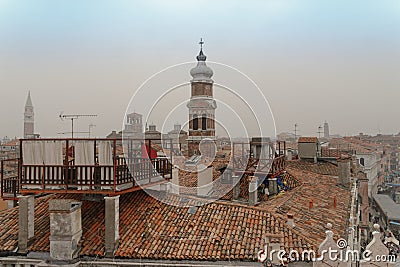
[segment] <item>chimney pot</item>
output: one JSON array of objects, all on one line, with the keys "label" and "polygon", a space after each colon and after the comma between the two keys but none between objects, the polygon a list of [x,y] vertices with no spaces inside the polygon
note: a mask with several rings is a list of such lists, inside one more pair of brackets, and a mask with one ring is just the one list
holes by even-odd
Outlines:
[{"label": "chimney pot", "polygon": [[294,227],[295,226],[294,219],[294,215],[291,213],[287,213],[287,222],[286,224],[291,227]]}]

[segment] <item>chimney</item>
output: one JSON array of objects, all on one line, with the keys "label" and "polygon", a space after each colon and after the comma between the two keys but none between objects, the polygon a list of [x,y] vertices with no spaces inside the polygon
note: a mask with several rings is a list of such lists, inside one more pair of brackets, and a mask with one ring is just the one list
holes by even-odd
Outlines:
[{"label": "chimney", "polygon": [[288,150],[287,153],[287,160],[290,161],[293,159],[293,151],[292,150]]},{"label": "chimney", "polygon": [[[281,249],[279,238],[272,238],[270,243],[269,244],[269,249],[270,247],[269,254],[271,253],[273,258],[271,259],[273,264],[278,265],[276,266],[281,265],[281,260],[279,256],[277,255],[280,253],[278,253]],[[268,258],[271,256],[271,255],[269,255],[268,254]],[[273,255],[271,252],[274,251]]]},{"label": "chimney", "polygon": [[170,184],[169,182],[167,183],[161,183],[160,186],[160,196],[161,198],[165,198],[170,192]]},{"label": "chimney", "polygon": [[105,201],[105,257],[113,257],[116,249],[118,247],[119,239],[119,194],[118,196],[104,197]]},{"label": "chimney", "polygon": [[18,248],[19,248],[18,252],[25,253],[27,250],[29,241],[34,237],[34,195],[27,195],[25,196],[19,196],[19,218],[18,225],[19,223],[18,240]]},{"label": "chimney", "polygon": [[257,203],[258,205],[258,178],[254,176],[252,176],[250,177],[249,188],[249,205],[251,206],[255,206]]},{"label": "chimney", "polygon": [[351,158],[344,155],[343,155],[337,160],[338,162],[338,166],[339,180],[339,184],[344,187],[347,188],[351,187],[350,186],[351,172],[350,173],[351,163]]},{"label": "chimney", "polygon": [[180,193],[179,190],[179,170],[175,165],[172,170],[171,188],[171,193],[175,194],[179,194]]},{"label": "chimney", "polygon": [[288,213],[287,216],[287,223],[286,223],[289,227],[293,227],[295,226],[294,219],[294,215],[292,213]]},{"label": "chimney", "polygon": [[234,176],[232,177],[233,187],[233,200],[237,200],[239,199],[240,191],[240,183],[241,177],[239,176]]},{"label": "chimney", "polygon": [[50,225],[50,257],[55,260],[68,261],[72,260],[78,257],[79,248],[78,247],[82,234],[81,211],[81,202],[69,199],[54,199],[49,201]]},{"label": "chimney", "polygon": [[200,164],[197,169],[198,170],[197,189],[197,195],[200,196],[208,196],[209,192],[212,190],[213,186],[213,170],[212,165],[208,166],[208,167],[202,164]]},{"label": "chimney", "polygon": [[278,189],[277,178],[273,177],[275,178],[267,178],[265,179],[269,179],[268,182],[268,189],[269,195],[276,195],[278,193]]},{"label": "chimney", "polygon": [[309,209],[312,209],[313,207],[313,200],[314,199],[310,198],[309,203]]}]

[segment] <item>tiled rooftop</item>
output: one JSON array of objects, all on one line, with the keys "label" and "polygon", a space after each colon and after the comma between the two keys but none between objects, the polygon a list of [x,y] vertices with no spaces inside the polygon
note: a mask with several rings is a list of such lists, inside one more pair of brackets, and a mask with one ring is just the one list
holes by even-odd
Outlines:
[{"label": "tiled rooftop", "polygon": [[[229,260],[256,261],[257,251],[264,246],[266,236],[277,238],[282,248],[301,250],[311,248],[317,248],[325,237],[325,224],[331,221],[340,237],[346,237],[347,222],[350,199],[350,191],[337,185],[337,167],[330,163],[317,164],[298,161],[288,161],[286,171],[282,177],[292,189],[274,196],[254,207],[227,201],[232,199],[232,191],[228,192],[220,201],[203,205],[201,199],[188,196],[184,198],[169,194],[168,202],[192,204],[197,206],[194,213],[185,208],[168,205],[153,198],[142,191],[121,195],[120,202],[120,244],[116,252],[116,258],[127,258],[165,260]],[[49,223],[48,200],[55,198],[71,198],[82,202],[82,220],[83,234],[81,242],[81,255],[92,256],[104,256],[104,202],[93,202],[83,200],[81,195],[56,194],[35,199],[35,240],[28,249],[32,251],[49,251]],[[0,251],[12,251],[16,249],[18,236],[18,207],[0,213]],[[197,173],[190,173],[179,179],[189,187],[196,187]],[[248,178],[246,175],[241,182],[241,199],[248,199]],[[214,181],[219,175],[218,168],[225,164],[226,158],[214,161]],[[287,212],[294,215],[295,228],[286,225]],[[214,187],[215,194],[221,188]]]},{"label": "tiled rooftop", "polygon": [[[311,238],[314,244],[319,244],[325,237],[325,226],[329,221],[335,228],[337,233],[342,237],[346,237],[346,231],[348,214],[350,203],[350,190],[337,186],[337,178],[332,176],[324,175],[302,170],[293,166],[287,167],[287,172],[298,180],[301,184],[293,189],[271,198],[267,201],[260,204],[261,207],[277,216],[279,216],[283,219],[286,218],[286,214],[290,213],[294,215],[294,219],[297,229]],[[335,200],[337,204],[335,209],[334,205]]]},{"label": "tiled rooftop", "polygon": [[295,160],[291,161],[286,161],[286,166],[288,167],[292,167],[301,170],[312,172],[318,174],[336,176],[338,176],[338,169],[337,165],[334,164],[329,162],[320,162],[316,163],[305,161],[298,160]]},{"label": "tiled rooftop", "polygon": [[[257,251],[262,248],[266,237],[271,235],[278,239],[282,248],[295,248],[301,250],[313,247],[310,240],[296,229],[291,229],[286,226],[284,220],[260,208],[249,207],[238,204],[220,202],[199,206],[194,214],[189,213],[187,208],[181,208],[164,204],[142,192],[142,191],[122,195],[120,201],[120,244],[116,252],[116,257],[123,258],[132,258],[174,260],[184,259],[191,260],[241,260],[256,261]],[[84,201],[77,195],[62,195],[58,194],[36,199],[35,206],[35,240],[29,248],[30,251],[49,251],[49,223],[48,200],[54,198],[72,198],[82,201],[82,217],[83,234],[81,243],[82,249],[81,255],[94,256],[104,254],[104,203]],[[0,233],[0,251],[12,251],[17,247],[18,231],[18,207],[0,213],[0,220],[2,227]],[[170,196],[177,202],[183,200],[175,196]],[[188,199],[193,203],[200,200]]]}]

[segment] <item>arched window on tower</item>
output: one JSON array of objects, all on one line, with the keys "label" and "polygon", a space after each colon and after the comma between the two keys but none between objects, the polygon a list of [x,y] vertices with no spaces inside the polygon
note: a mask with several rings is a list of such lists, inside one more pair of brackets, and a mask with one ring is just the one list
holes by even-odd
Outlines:
[{"label": "arched window on tower", "polygon": [[207,130],[207,118],[206,114],[202,114],[202,130]]},{"label": "arched window on tower", "polygon": [[198,130],[198,118],[197,114],[194,114],[193,117],[193,130]]}]

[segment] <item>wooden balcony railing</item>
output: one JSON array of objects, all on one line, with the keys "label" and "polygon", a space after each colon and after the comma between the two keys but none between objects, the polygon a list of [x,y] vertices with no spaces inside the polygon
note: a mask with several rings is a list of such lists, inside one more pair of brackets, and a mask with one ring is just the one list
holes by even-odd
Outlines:
[{"label": "wooden balcony railing", "polygon": [[1,198],[5,200],[17,200],[17,195],[19,194],[18,177],[17,176],[13,177],[1,178]]},{"label": "wooden balcony railing", "polygon": [[[128,158],[120,151],[117,155],[117,143],[122,144],[121,140],[114,139],[22,139],[20,142],[20,152],[21,158],[16,160],[15,171],[17,175],[10,177],[4,175],[4,170],[1,174],[1,194],[2,198],[9,197],[15,198],[19,193],[46,193],[57,192],[80,193],[119,194],[128,191],[138,190],[140,186],[153,185],[164,181],[172,177],[172,168],[171,159],[167,158],[150,158],[145,155],[151,147],[151,140],[146,140],[146,143],[134,140],[138,153],[130,153],[139,157]],[[25,151],[23,149],[29,147],[23,144],[27,141],[31,143],[50,142],[48,143],[58,142],[56,150],[59,164],[48,164],[45,160],[40,164],[38,160],[34,158],[36,154],[32,152],[31,146]],[[93,164],[75,164],[77,163],[74,157],[74,145],[76,141],[84,141],[86,146],[94,146],[89,149],[93,154],[89,153],[91,158],[88,162],[93,162]],[[107,161],[112,164],[99,164],[99,143],[106,142],[111,146],[111,153]],[[33,156],[26,158],[31,162],[24,162],[24,153],[31,153]],[[50,149],[50,157],[53,156]],[[4,162],[2,162],[2,171],[3,169]]]},{"label": "wooden balcony railing", "polygon": [[[265,155],[261,154],[262,155],[260,158],[250,153],[252,143],[242,143],[238,142],[233,144],[233,168],[236,173],[244,173],[252,175],[256,173],[265,175],[269,177],[274,177],[280,174],[284,171],[285,167],[285,145],[280,142],[277,143],[275,148],[273,143],[262,144],[268,148],[269,152]],[[262,143],[258,143],[255,145],[259,145]],[[267,156],[267,158],[263,157]]]},{"label": "wooden balcony railing", "polygon": [[57,190],[61,189],[68,190],[79,190],[83,192],[88,191],[120,191],[121,186],[130,184],[131,187],[141,185],[141,182],[151,183],[154,178],[169,178],[172,168],[170,163],[167,158],[161,158],[152,159],[138,158],[134,159],[126,165],[125,158],[119,158],[114,165],[34,165],[28,165],[22,164],[22,173],[20,176],[20,188],[22,192],[41,190]]},{"label": "wooden balcony railing", "polygon": [[17,159],[7,159],[2,161],[1,162],[1,170],[0,180],[1,194],[1,198],[5,200],[17,200],[17,197],[19,193],[19,182],[18,178],[19,166],[19,160]]}]

